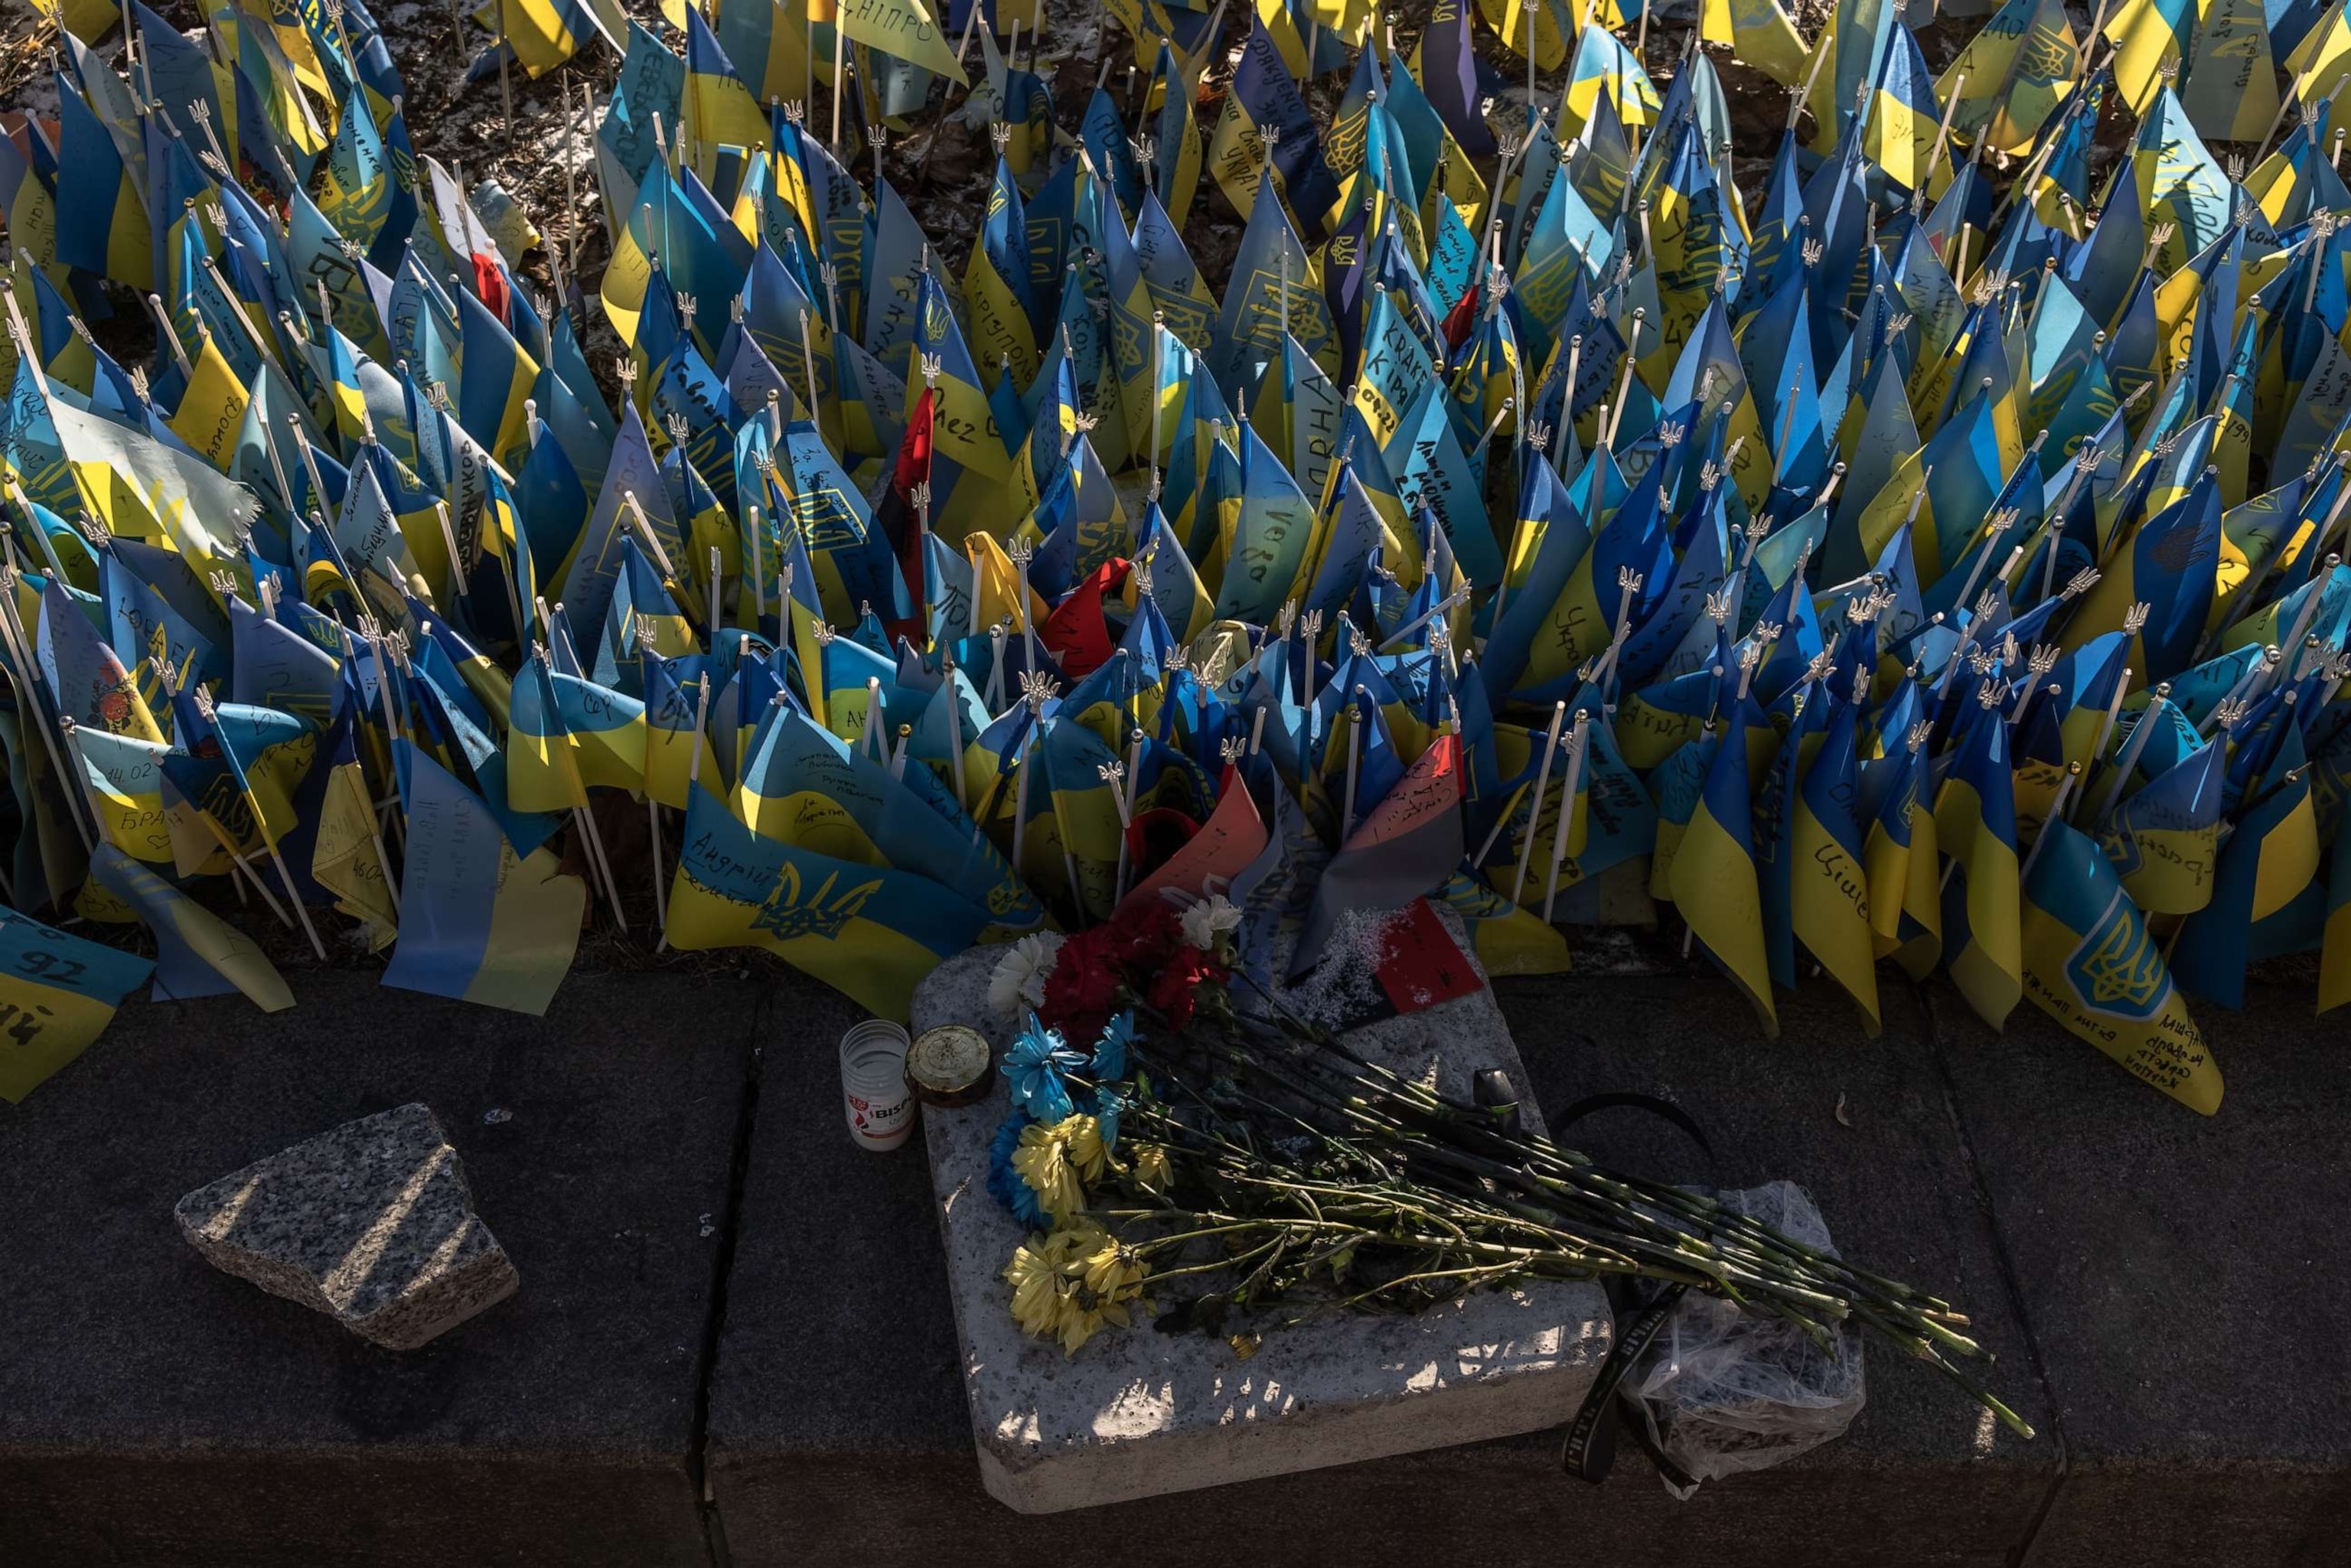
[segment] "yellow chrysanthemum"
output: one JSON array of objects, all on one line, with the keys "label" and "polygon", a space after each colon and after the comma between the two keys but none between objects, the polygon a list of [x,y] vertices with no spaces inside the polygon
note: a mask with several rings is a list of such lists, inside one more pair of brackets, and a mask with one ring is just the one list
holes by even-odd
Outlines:
[{"label": "yellow chrysanthemum", "polygon": [[1072,1161],[1067,1128],[1071,1118],[1050,1127],[1036,1123],[1024,1129],[1018,1147],[1010,1156],[1010,1163],[1024,1183],[1034,1192],[1047,1215],[1057,1220],[1066,1219],[1084,1206],[1085,1197],[1078,1168]]},{"label": "yellow chrysanthemum", "polygon": [[[1121,1246],[1097,1225],[1083,1220],[1043,1237],[1033,1236],[1017,1250],[1001,1276],[1014,1288],[1011,1311],[1025,1333],[1057,1339],[1070,1356],[1107,1323],[1123,1327],[1131,1322],[1124,1301],[1138,1294],[1144,1270],[1139,1258],[1123,1257]],[[1090,1276],[1099,1276],[1107,1289],[1090,1284]]]},{"label": "yellow chrysanthemum", "polygon": [[[1059,1335],[1066,1358],[1071,1357],[1107,1322],[1123,1328],[1130,1325],[1130,1318],[1125,1305],[1102,1301],[1088,1293],[1063,1296]],[[1082,1303],[1090,1299],[1092,1305]]]},{"label": "yellow chrysanthemum", "polygon": [[1098,1119],[1092,1115],[1081,1113],[1064,1119],[1056,1129],[1065,1139],[1070,1157],[1086,1182],[1099,1181],[1112,1162],[1109,1150],[1102,1138]]},{"label": "yellow chrysanthemum", "polygon": [[1017,1249],[1003,1273],[1004,1280],[1014,1287],[1010,1312],[1025,1333],[1040,1337],[1052,1334],[1058,1322],[1062,1276],[1059,1261],[1053,1257],[1049,1240],[1035,1238]]},{"label": "yellow chrysanthemum", "polygon": [[1082,1275],[1085,1259],[1099,1251],[1107,1239],[1101,1228],[1087,1221],[1041,1236],[1032,1234],[1003,1270],[1002,1278],[1014,1287],[1012,1312],[1026,1332],[1046,1337],[1057,1332],[1061,1312],[1061,1301]]},{"label": "yellow chrysanthemum", "polygon": [[1171,1183],[1173,1176],[1172,1164],[1165,1147],[1157,1145],[1133,1145],[1134,1173],[1136,1183],[1146,1190],[1155,1194],[1164,1193]]},{"label": "yellow chrysanthemum", "polygon": [[1131,1322],[1125,1302],[1140,1292],[1143,1261],[1099,1227],[1083,1222],[1056,1234],[1054,1240],[1066,1242],[1071,1249],[1061,1267],[1064,1281],[1060,1296],[1058,1336],[1067,1356],[1071,1356],[1107,1323],[1125,1328]]},{"label": "yellow chrysanthemum", "polygon": [[1105,1301],[1121,1302],[1140,1295],[1149,1268],[1140,1251],[1119,1239],[1105,1235],[1101,1245],[1081,1260],[1083,1284]]}]

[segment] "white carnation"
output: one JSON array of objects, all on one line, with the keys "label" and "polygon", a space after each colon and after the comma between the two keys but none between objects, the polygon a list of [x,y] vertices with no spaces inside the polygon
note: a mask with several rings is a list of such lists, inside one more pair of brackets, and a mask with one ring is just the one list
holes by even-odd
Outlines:
[{"label": "white carnation", "polygon": [[1243,918],[1240,909],[1222,895],[1217,894],[1193,904],[1181,916],[1182,932],[1187,944],[1203,950],[1212,948],[1217,934],[1237,929]]},{"label": "white carnation", "polygon": [[1006,1020],[1017,1020],[1028,1010],[1042,1005],[1046,982],[1053,968],[1064,937],[1061,934],[1046,933],[1023,937],[1012,945],[991,974],[987,1002],[992,1014]]}]

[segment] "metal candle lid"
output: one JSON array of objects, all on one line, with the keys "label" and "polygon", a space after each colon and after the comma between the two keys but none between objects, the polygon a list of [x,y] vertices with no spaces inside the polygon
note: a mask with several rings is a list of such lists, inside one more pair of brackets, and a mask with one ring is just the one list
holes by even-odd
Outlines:
[{"label": "metal candle lid", "polygon": [[994,1081],[993,1052],[984,1034],[966,1025],[952,1024],[930,1029],[914,1040],[906,1060],[906,1081],[917,1098],[931,1105],[955,1107],[974,1103],[987,1095]]}]

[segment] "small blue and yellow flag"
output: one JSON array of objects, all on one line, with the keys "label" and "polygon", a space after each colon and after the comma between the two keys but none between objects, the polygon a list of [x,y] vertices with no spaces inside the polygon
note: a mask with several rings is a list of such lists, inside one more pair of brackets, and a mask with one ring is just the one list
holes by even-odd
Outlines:
[{"label": "small blue and yellow flag", "polygon": [[1942,947],[1938,851],[1934,814],[1920,794],[1925,764],[1902,732],[1888,733],[1886,755],[1871,767],[1887,771],[1885,780],[1872,780],[1878,801],[1865,844],[1874,951],[1877,956],[1893,956],[1914,979],[1923,980],[1938,962]]},{"label": "small blue and yellow flag", "polygon": [[1852,998],[1863,1014],[1866,1032],[1875,1039],[1879,1026],[1865,841],[1855,815],[1859,796],[1855,704],[1839,700],[1796,792],[1791,838],[1790,906],[1794,935]]},{"label": "small blue and yellow flag", "polygon": [[2181,985],[2232,1009],[2242,1005],[2245,968],[2252,956],[2253,926],[2291,906],[2319,873],[2322,859],[2310,771],[2299,729],[2287,722],[2275,755],[2234,812],[2233,829],[2221,851],[2210,901],[2185,923],[2174,955]]},{"label": "small blue and yellow flag", "polygon": [[382,978],[386,985],[542,1016],[573,960],[588,894],[582,879],[560,873],[556,854],[542,847],[519,857],[488,804],[403,736],[394,740],[408,811],[399,940]]},{"label": "small blue and yellow flag", "polygon": [[154,966],[142,957],[52,929],[11,909],[0,908],[0,1100],[20,1103],[36,1087],[75,1059],[99,1035],[129,992],[147,977]]},{"label": "small blue and yellow flag", "polygon": [[1951,977],[1976,1013],[1997,1030],[2022,996],[2022,976],[2019,919],[2019,872],[2013,788],[2006,723],[1993,714],[1973,726],[1953,758],[1935,801],[1936,835],[1941,850],[1956,862],[1959,875],[1943,891],[1944,958]]},{"label": "small blue and yellow flag", "polygon": [[240,992],[266,1013],[283,1010],[295,1005],[289,988],[262,951],[249,937],[197,904],[159,874],[109,843],[100,843],[91,856],[92,879],[134,912],[157,940],[154,993],[155,999],[190,999]]},{"label": "small blue and yellow flag", "polygon": [[2188,915],[2204,907],[2211,899],[2217,866],[2227,746],[2217,741],[2206,744],[2122,802],[2099,829],[2098,841],[2133,901],[2147,914]]},{"label": "small blue and yellow flag", "polygon": [[647,734],[643,705],[636,699],[586,680],[550,670],[543,655],[534,653],[514,683],[507,747],[508,803],[521,811],[554,811],[586,809],[590,787],[640,789],[645,781]]},{"label": "small blue and yellow flag", "polygon": [[1729,714],[1714,738],[1713,752],[1688,821],[1671,857],[1670,891],[1674,904],[1719,967],[1756,1009],[1768,1038],[1777,1039],[1778,1030],[1765,946],[1761,902],[1752,844],[1752,818],[1748,769],[1747,701],[1730,702]]},{"label": "small blue and yellow flag", "polygon": [[696,789],[687,810],[682,854],[669,894],[667,935],[673,946],[687,951],[738,946],[762,947],[840,989],[877,1016],[906,1019],[914,988],[941,960],[968,947],[990,923],[988,912],[922,875],[883,865],[847,861],[754,833],[706,789]]},{"label": "small blue and yellow flag", "polygon": [[2220,1071],[2167,970],[2160,947],[2105,856],[2087,837],[2058,821],[2046,826],[2025,891],[2022,946],[2024,992],[2046,1013],[2111,1056],[2126,1071],[2201,1114],[2217,1113],[2224,1092]]}]

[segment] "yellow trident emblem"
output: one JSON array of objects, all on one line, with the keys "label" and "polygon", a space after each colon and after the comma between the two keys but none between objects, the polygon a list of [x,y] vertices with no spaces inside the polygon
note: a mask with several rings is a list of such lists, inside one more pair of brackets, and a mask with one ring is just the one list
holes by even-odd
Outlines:
[{"label": "yellow trident emblem", "polygon": [[2067,967],[2075,990],[2096,1010],[2142,1021],[2156,1016],[2168,989],[2158,946],[2125,900],[2117,898]]}]

